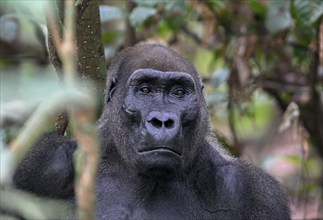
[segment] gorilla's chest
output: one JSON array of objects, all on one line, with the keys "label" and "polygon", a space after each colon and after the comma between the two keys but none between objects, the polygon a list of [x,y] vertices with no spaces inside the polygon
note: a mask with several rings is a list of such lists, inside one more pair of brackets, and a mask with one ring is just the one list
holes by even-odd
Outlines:
[{"label": "gorilla's chest", "polygon": [[[183,200],[183,196],[182,198],[168,196],[161,196],[157,198],[150,198],[146,200],[132,199],[127,199],[118,193],[113,194],[115,195],[110,194],[110,199],[108,199],[108,205],[100,204],[97,211],[98,211],[97,216],[99,216],[99,219],[197,219],[198,215],[195,210],[202,210],[198,203],[193,204],[189,204]],[[192,209],[189,209],[190,205]]]},{"label": "gorilla's chest", "polygon": [[187,219],[183,212],[186,208],[184,202],[183,196],[179,196],[178,192],[171,190],[161,188],[154,192],[149,190],[153,190],[150,185],[144,186],[140,189],[137,188],[130,183],[121,182],[115,179],[111,180],[106,179],[109,183],[109,187],[104,189],[98,189],[97,198],[98,196],[97,213],[98,219],[170,219]]},{"label": "gorilla's chest", "polygon": [[102,189],[98,189],[98,195],[97,213],[98,219],[202,219],[230,219],[227,212],[219,210],[217,212],[213,212],[208,209],[203,202],[203,198],[197,193],[195,191],[192,186],[182,183],[175,182],[169,185],[161,186],[155,187],[157,186],[146,185],[140,191],[131,183],[122,182],[113,178],[104,178],[98,181],[104,181],[108,183],[106,188]]}]

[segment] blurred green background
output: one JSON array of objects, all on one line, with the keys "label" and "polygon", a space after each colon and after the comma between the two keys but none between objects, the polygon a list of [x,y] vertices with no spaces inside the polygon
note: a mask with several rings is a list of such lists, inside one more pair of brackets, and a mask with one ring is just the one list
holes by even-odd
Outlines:
[{"label": "blurred green background", "polygon": [[[101,47],[107,67],[116,53],[123,48],[141,42],[154,42],[166,44],[188,59],[195,65],[205,85],[205,90],[214,132],[222,144],[233,154],[262,167],[281,181],[285,187],[291,200],[293,219],[308,219],[323,218],[322,198],[323,172],[323,23],[323,2],[319,0],[214,0],[205,1],[191,0],[166,1],[162,0],[102,0],[99,7],[102,37]],[[0,0],[0,12],[1,128],[0,133],[3,147],[18,134],[21,127],[40,102],[56,91],[61,90],[57,70],[57,64],[52,65],[53,57],[48,49],[46,19],[46,9],[58,12],[62,9],[46,8],[48,1],[40,0]],[[91,79],[96,82],[102,97],[105,74],[98,71],[96,76]],[[77,0],[76,5],[85,5],[92,0]],[[87,35],[82,28],[76,32]],[[86,10],[80,7],[78,13]],[[80,70],[82,76],[82,66]]]}]

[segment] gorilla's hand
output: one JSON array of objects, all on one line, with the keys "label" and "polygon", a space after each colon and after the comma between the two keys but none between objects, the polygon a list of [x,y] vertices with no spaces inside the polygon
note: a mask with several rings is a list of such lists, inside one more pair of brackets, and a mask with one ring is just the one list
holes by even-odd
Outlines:
[{"label": "gorilla's hand", "polygon": [[73,154],[76,148],[76,142],[73,140],[67,137],[50,134],[46,134],[41,139],[28,154],[26,158],[19,165],[15,172],[13,180],[16,187],[22,189],[42,195],[44,195],[55,198],[66,198],[74,196],[73,183],[74,183]]}]

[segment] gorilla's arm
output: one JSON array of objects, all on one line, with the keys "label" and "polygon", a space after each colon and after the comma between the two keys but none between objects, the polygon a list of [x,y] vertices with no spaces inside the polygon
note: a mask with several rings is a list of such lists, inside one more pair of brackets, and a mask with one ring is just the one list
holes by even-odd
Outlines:
[{"label": "gorilla's arm", "polygon": [[70,138],[51,134],[46,134],[41,139],[28,154],[26,158],[21,162],[15,172],[13,181],[16,187],[39,195],[55,198],[63,198],[61,199],[71,198],[75,195],[73,190],[74,180],[73,155],[76,148],[76,142]]}]

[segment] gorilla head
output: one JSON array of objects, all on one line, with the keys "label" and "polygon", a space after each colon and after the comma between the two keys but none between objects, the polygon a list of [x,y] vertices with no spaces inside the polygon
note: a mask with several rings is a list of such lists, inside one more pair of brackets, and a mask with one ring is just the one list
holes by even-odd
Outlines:
[{"label": "gorilla head", "polygon": [[110,67],[106,98],[106,104],[99,125],[101,132],[103,151],[117,151],[119,155],[127,165],[136,167],[142,174],[161,173],[174,173],[175,170],[188,168],[200,150],[197,146],[205,140],[209,130],[208,125],[208,116],[205,99],[202,92],[203,87],[195,69],[192,64],[171,50],[160,45],[146,44],[139,44],[120,53]]}]

